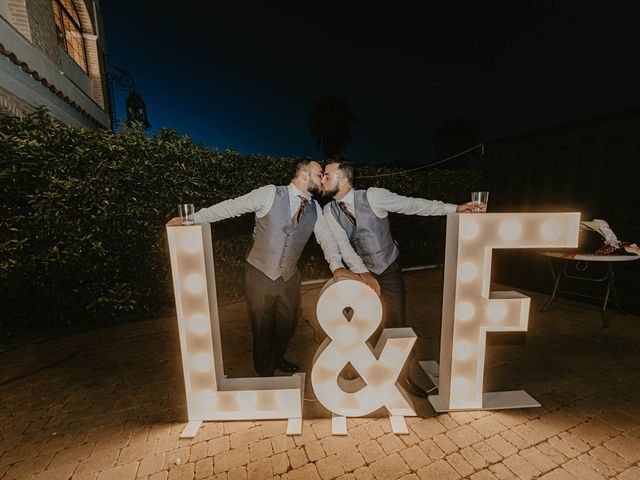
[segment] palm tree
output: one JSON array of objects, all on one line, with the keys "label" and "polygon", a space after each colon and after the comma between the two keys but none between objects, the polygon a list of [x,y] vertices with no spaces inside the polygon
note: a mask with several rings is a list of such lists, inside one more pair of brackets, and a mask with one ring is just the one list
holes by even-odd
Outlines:
[{"label": "palm tree", "polygon": [[313,100],[311,113],[308,121],[308,125],[310,136],[315,140],[316,148],[322,151],[325,157],[336,156],[346,149],[347,146],[352,143],[352,128],[357,119],[353,112],[351,104],[348,100],[334,95],[321,95]]}]

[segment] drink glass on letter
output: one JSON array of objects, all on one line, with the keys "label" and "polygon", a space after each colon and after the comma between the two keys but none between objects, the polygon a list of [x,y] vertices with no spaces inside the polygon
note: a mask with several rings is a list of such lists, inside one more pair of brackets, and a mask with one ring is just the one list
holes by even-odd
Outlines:
[{"label": "drink glass on letter", "polygon": [[194,210],[194,204],[178,204],[178,211],[181,225],[192,225],[195,223]]},{"label": "drink glass on letter", "polygon": [[471,192],[471,200],[474,206],[474,212],[479,213],[486,213],[488,201],[489,193],[488,191],[479,191],[475,192]]}]

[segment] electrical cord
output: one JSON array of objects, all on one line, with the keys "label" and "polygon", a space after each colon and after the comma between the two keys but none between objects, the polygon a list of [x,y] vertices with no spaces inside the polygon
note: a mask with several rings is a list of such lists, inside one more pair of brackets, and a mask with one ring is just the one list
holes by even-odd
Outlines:
[{"label": "electrical cord", "polygon": [[[300,318],[302,318],[307,326],[312,330],[313,334],[314,342],[319,345],[320,343],[316,330],[313,327],[310,319],[305,317],[302,313],[302,309],[300,309]],[[300,304],[302,304],[302,301],[305,296],[306,295],[317,290],[321,290],[322,287],[315,287],[313,288],[308,290],[303,293],[300,298]]]},{"label": "electrical cord", "polygon": [[48,364],[34,369],[24,373],[13,376],[2,382],[0,382],[0,388],[33,375],[42,371],[53,367],[70,360],[83,350],[80,349],[63,358],[57,360]]},{"label": "electrical cord", "polygon": [[464,151],[446,158],[442,160],[426,165],[402,171],[383,174],[370,176],[358,176],[358,179],[378,178],[397,175],[401,174],[405,174],[422,169],[433,166],[452,160],[469,152],[481,146],[482,151],[482,155],[484,155],[484,144],[480,143]]}]

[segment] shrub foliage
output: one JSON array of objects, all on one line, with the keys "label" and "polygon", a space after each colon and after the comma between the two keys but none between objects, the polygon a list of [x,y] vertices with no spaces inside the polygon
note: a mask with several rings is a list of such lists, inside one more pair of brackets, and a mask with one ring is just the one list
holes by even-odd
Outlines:
[{"label": "shrub foliage", "polygon": [[[25,328],[41,328],[81,321],[103,320],[128,313],[150,312],[173,303],[164,224],[176,214],[176,203],[193,202],[198,208],[243,194],[261,185],[288,183],[296,159],[267,156],[244,155],[228,150],[222,152],[210,149],[170,130],[162,130],[153,136],[146,136],[141,128],[123,128],[119,133],[103,130],[92,131],[61,125],[42,109],[22,119],[4,114],[0,115],[0,168],[2,195],[2,224],[0,240],[0,286],[3,304],[0,326],[5,333]],[[405,195],[433,198],[456,203],[467,200],[469,191],[479,186],[479,174],[475,172],[425,169],[414,172],[385,176],[403,170],[374,166],[361,166],[358,174],[378,178],[360,180],[359,187],[381,186]],[[219,295],[228,299],[242,295],[244,256],[250,244],[253,219],[251,214],[214,225],[214,246]],[[406,266],[441,261],[444,235],[444,218],[393,216],[392,223]],[[305,278],[327,277],[330,273],[318,245],[311,241],[300,264]]]}]

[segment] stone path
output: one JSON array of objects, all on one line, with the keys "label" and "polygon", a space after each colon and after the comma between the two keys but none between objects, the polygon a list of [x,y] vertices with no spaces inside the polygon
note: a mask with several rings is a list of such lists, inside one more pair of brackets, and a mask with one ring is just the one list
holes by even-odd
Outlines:
[{"label": "stone path", "polygon": [[[532,293],[529,333],[494,334],[488,343],[484,390],[525,389],[543,404],[543,408],[500,412],[464,412],[436,415],[426,400],[415,400],[420,417],[409,419],[410,435],[397,436],[390,433],[390,424],[383,411],[366,418],[350,419],[347,437],[331,437],[329,415],[313,398],[313,392],[307,387],[303,435],[296,437],[285,436],[285,421],[206,423],[193,440],[178,439],[187,417],[175,317],[113,326],[26,346],[0,354],[0,479],[148,480],[277,478],[290,479],[470,479],[640,479],[640,317],[613,315],[609,330],[601,329],[598,310],[576,304],[558,304],[544,314],[538,313],[546,297]],[[419,336],[417,348],[419,359],[438,359],[442,270],[407,273],[408,318]],[[251,337],[243,301],[221,307],[225,366],[228,376],[251,376],[250,356]],[[317,345],[311,329],[302,321],[291,346],[290,359],[308,369]],[[303,297],[303,314],[311,319],[319,289],[309,289]]]}]

